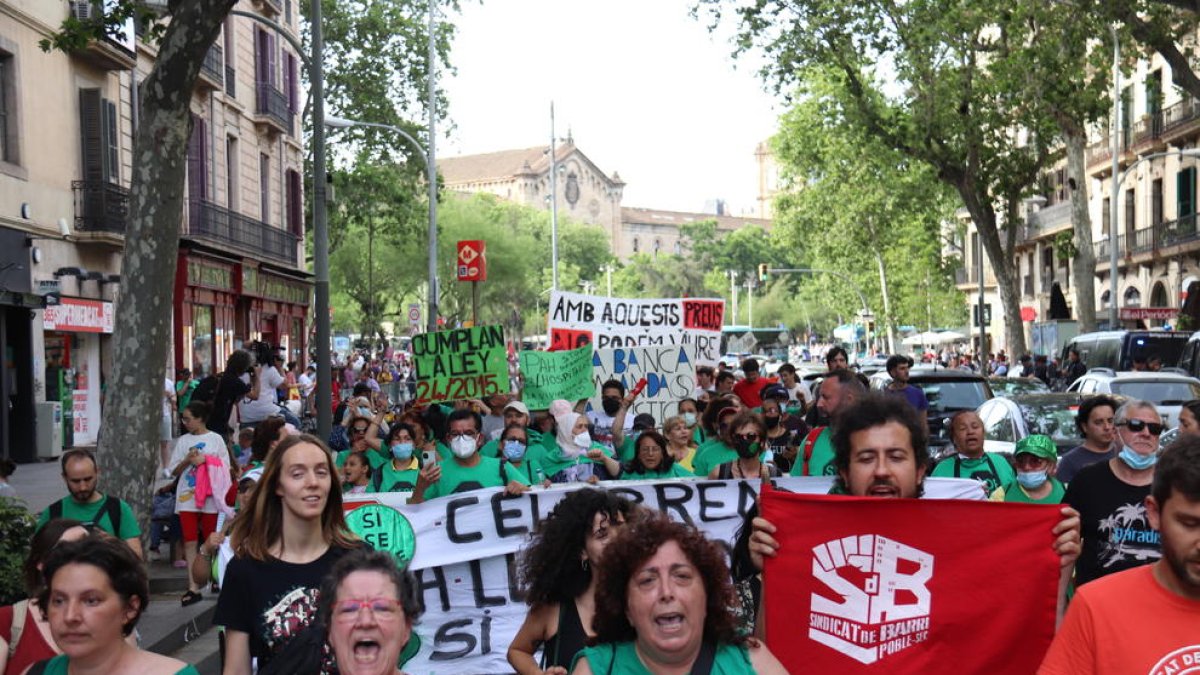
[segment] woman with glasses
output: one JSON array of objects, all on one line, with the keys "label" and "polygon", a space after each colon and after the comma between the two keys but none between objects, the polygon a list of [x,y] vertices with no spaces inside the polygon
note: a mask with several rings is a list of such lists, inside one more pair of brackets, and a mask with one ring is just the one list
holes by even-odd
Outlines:
[{"label": "woman with glasses", "polygon": [[226,569],[213,623],[226,627],[225,675],[251,675],[253,659],[257,659],[259,673],[263,673],[274,658],[287,662],[295,657],[287,648],[294,641],[301,647],[307,642],[296,638],[315,620],[317,592],[322,579],[343,555],[363,545],[345,525],[341,494],[335,482],[337,473],[331,452],[318,438],[304,434],[287,438],[268,455],[258,487],[251,492],[250,501],[234,521],[230,541],[235,556]]},{"label": "woman with glasses", "polygon": [[362,453],[367,457],[372,469],[376,468],[384,464],[391,456],[383,454],[388,451],[378,433],[378,424],[371,418],[356,414],[346,414],[346,424],[341,429],[345,436],[345,441],[341,442],[339,438],[339,428],[335,428],[332,434],[342,447],[330,446],[336,452],[335,463],[340,469],[348,456],[353,453]]},{"label": "woman with glasses", "polygon": [[777,477],[780,473],[775,466],[761,459],[765,447],[766,427],[762,417],[747,410],[734,417],[727,429],[728,434],[725,442],[736,454],[736,458],[719,464],[710,471],[709,477],[715,479],[755,479]]},{"label": "woman with glasses", "polygon": [[544,472],[539,460],[529,458],[529,433],[525,426],[519,423],[514,423],[505,427],[501,433],[498,444],[500,460],[502,465],[506,464],[529,482],[530,486],[542,484],[547,487],[551,484]]},{"label": "woman with glasses", "polygon": [[[598,489],[584,488],[572,492],[563,498],[541,524],[521,556],[520,577],[530,611],[506,653],[509,662],[520,675],[565,675],[574,657],[594,635],[591,630],[597,581],[597,566],[606,548],[617,532],[634,514],[635,504],[621,497]],[[534,657],[540,647],[541,660]]]},{"label": "woman with glasses", "polygon": [[636,438],[633,459],[623,464],[620,478],[624,480],[634,480],[680,478],[692,478],[696,476],[676,462],[669,450],[666,437],[654,430],[646,430]]},{"label": "woman with glasses", "polygon": [[339,672],[343,675],[401,675],[400,666],[412,655],[404,650],[412,634],[413,626],[423,611],[416,582],[412,575],[401,568],[390,554],[364,548],[350,553],[337,562],[321,584],[319,615],[328,632],[327,640],[333,652]]}]

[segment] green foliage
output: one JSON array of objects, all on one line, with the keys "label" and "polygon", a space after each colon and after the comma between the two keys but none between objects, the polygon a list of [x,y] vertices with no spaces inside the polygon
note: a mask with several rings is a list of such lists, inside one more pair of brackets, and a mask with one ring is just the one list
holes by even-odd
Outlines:
[{"label": "green foliage", "polygon": [[30,542],[36,529],[36,520],[21,500],[0,497],[0,606],[7,606],[26,597],[22,567],[29,552]]},{"label": "green foliage", "polygon": [[149,43],[157,43],[165,33],[167,23],[158,21],[158,13],[140,3],[127,0],[121,0],[114,3],[105,3],[105,12],[97,13],[90,19],[80,20],[71,13],[61,23],[58,30],[38,42],[40,49],[45,52],[55,50],[69,53],[85,49],[90,42],[108,37],[119,38],[126,23],[131,20],[145,28],[141,39]]},{"label": "green foliage", "polygon": [[1074,243],[1073,231],[1062,231],[1055,236],[1053,245],[1055,252],[1055,257],[1060,261],[1067,261],[1076,257],[1078,253]]}]

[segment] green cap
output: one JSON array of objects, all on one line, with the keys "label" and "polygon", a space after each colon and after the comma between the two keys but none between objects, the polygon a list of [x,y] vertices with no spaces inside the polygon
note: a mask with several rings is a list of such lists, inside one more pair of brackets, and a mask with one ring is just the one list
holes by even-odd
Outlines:
[{"label": "green cap", "polygon": [[1032,434],[1021,439],[1017,442],[1014,451],[1014,456],[1024,453],[1030,454],[1047,460],[1056,461],[1058,457],[1057,447],[1054,441],[1048,436],[1040,434]]}]

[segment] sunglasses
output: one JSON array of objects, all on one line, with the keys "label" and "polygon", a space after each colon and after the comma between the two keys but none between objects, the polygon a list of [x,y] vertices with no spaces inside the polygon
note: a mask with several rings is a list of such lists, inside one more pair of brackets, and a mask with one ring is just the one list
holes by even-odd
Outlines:
[{"label": "sunglasses", "polygon": [[1160,423],[1147,422],[1137,419],[1132,419],[1120,423],[1116,426],[1124,426],[1134,433],[1139,433],[1144,430],[1149,430],[1150,435],[1158,436],[1162,433],[1165,427]]},{"label": "sunglasses", "polygon": [[735,438],[745,441],[750,442],[755,442],[759,440],[759,434],[755,433],[751,433],[749,434],[735,434]]}]

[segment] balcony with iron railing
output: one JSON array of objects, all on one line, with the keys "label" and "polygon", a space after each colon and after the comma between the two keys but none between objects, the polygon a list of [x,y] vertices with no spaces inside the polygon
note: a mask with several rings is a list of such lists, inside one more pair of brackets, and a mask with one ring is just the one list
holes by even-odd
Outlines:
[{"label": "balcony with iron railing", "polygon": [[198,84],[203,84],[213,89],[220,89],[223,84],[223,79],[225,67],[224,65],[223,50],[221,46],[214,44],[209,49],[201,65],[200,76],[197,81]]},{"label": "balcony with iron railing", "polygon": [[[1173,220],[1161,222],[1150,227],[1134,230],[1130,244],[1130,237],[1122,236],[1118,237],[1118,258],[1145,254],[1155,254],[1169,248],[1193,243],[1200,242],[1200,230],[1197,222],[1200,217],[1195,213]],[[1098,266],[1107,265],[1110,257],[1109,240],[1095,242],[1094,247]]]},{"label": "balcony with iron railing", "polygon": [[129,215],[129,190],[119,185],[106,181],[72,181],[75,206],[75,229],[82,232],[97,232],[124,235]]},{"label": "balcony with iron railing", "polygon": [[1027,226],[1034,230],[1038,230],[1046,234],[1051,233],[1057,229],[1071,224],[1071,204],[1069,200],[1044,207],[1035,212],[1031,213],[1027,219]]},{"label": "balcony with iron railing", "polygon": [[256,93],[256,121],[274,127],[278,130],[288,134],[292,134],[292,115],[287,95],[272,84],[265,82],[258,82]]},{"label": "balcony with iron railing", "polygon": [[294,267],[298,265],[298,236],[260,221],[204,200],[194,200],[189,203],[189,214],[184,236],[204,240],[219,246],[231,246],[247,254],[264,257]]}]

